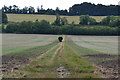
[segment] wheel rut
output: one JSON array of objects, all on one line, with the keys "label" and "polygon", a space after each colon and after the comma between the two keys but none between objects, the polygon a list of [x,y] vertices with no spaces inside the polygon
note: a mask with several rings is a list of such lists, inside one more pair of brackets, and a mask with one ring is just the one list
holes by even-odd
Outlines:
[{"label": "wheel rut", "polygon": [[[57,72],[57,77],[60,78],[65,78],[69,76],[70,74],[70,72],[61,64],[60,63],[56,70]],[[60,54],[62,54],[64,50],[64,43],[63,41],[60,45],[60,47],[56,50],[55,55]],[[55,58],[55,57],[56,56],[52,57]]]}]

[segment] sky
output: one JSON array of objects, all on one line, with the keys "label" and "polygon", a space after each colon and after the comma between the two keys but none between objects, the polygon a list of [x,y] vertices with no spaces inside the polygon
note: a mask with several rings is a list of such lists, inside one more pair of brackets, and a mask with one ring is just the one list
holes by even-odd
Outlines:
[{"label": "sky", "polygon": [[67,9],[68,11],[69,7],[70,7],[74,5],[75,4],[79,4],[85,2],[90,2],[96,4],[101,4],[108,5],[113,4],[114,5],[118,5],[118,3],[120,0],[0,0],[0,7],[1,9],[4,5],[8,6],[12,5],[16,5],[20,7],[21,8],[25,7],[25,6],[29,7],[30,6],[34,6],[32,7],[37,8],[39,5],[39,8],[42,4],[43,6],[43,8],[46,9],[51,8],[52,9],[56,9],[56,7],[59,7],[61,9]]}]

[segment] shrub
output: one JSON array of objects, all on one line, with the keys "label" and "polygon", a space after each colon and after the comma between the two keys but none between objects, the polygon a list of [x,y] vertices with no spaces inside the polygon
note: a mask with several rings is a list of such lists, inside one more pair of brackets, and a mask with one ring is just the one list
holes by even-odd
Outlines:
[{"label": "shrub", "polygon": [[113,27],[117,27],[120,26],[120,21],[119,17],[111,16],[107,16],[107,17],[103,19],[100,23],[101,25],[105,25]]},{"label": "shrub", "polygon": [[80,23],[78,24],[85,25],[95,25],[96,24],[96,20],[93,18],[89,17],[89,15],[83,15],[81,16],[80,17]]},{"label": "shrub", "polygon": [[5,32],[10,33],[16,33],[18,30],[19,25],[17,24],[8,24],[5,30]]},{"label": "shrub", "polygon": [[33,30],[33,22],[31,21],[24,21],[20,23],[18,27],[18,33],[24,33],[28,34],[29,33],[33,33],[32,28]]},{"label": "shrub", "polygon": [[120,20],[118,18],[117,20],[111,21],[109,24],[109,26],[114,27],[120,27]]},{"label": "shrub", "polygon": [[44,34],[42,33],[46,34],[49,33],[50,27],[50,25],[48,21],[44,20],[40,21],[41,22],[37,21],[34,23],[33,30],[34,33],[39,33]]}]

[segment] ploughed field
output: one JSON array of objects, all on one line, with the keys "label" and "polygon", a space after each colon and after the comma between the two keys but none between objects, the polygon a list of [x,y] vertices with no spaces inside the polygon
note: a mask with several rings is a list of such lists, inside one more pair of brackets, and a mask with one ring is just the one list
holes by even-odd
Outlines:
[{"label": "ploughed field", "polygon": [[117,78],[119,74],[118,73],[118,67],[119,69],[118,62],[118,37],[116,36],[78,36],[62,35],[64,39],[63,42],[58,42],[57,38],[61,35],[47,35],[31,34],[4,34],[2,35],[3,45],[3,54],[1,58],[3,58],[2,62],[1,69],[3,73],[3,77],[14,78]]}]

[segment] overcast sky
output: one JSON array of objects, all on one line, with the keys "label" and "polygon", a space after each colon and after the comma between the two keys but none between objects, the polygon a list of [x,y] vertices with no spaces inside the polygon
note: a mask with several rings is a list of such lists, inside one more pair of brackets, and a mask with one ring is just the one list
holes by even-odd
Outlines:
[{"label": "overcast sky", "polygon": [[101,4],[108,5],[113,4],[114,5],[118,5],[118,3],[120,0],[0,0],[0,7],[1,9],[4,5],[8,6],[10,5],[14,5],[14,4],[20,7],[21,8],[26,7],[24,6],[30,7],[28,6],[32,6],[36,8],[41,5],[43,5],[43,8],[46,9],[50,8],[55,9],[57,8],[55,7],[59,7],[61,9],[70,9],[68,8],[75,4],[79,4],[83,2],[90,2],[96,4],[100,3]]}]

